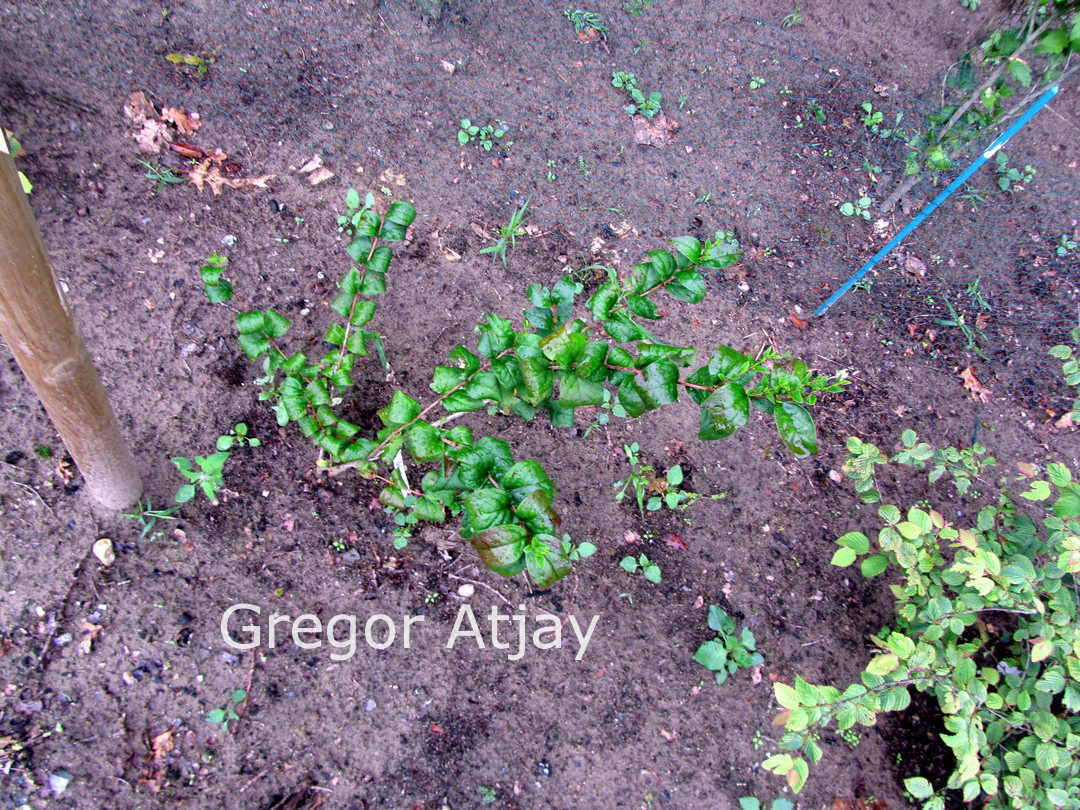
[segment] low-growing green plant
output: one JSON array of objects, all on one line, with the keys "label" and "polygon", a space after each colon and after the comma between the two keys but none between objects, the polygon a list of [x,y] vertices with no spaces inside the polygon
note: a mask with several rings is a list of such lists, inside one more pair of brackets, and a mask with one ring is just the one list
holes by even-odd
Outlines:
[{"label": "low-growing green plant", "polygon": [[1003,151],[998,151],[995,157],[995,170],[997,177],[997,186],[1003,191],[1015,193],[1023,191],[1025,187],[1031,183],[1037,171],[1031,165],[1025,165],[1023,171],[1009,165],[1009,159]]},{"label": "low-growing green plant", "polygon": [[798,0],[795,0],[793,11],[785,16],[781,21],[781,26],[785,28],[790,28],[800,24],[803,22],[803,18],[801,14]]},{"label": "low-growing green plant", "polygon": [[807,102],[807,111],[818,123],[822,124],[826,123],[827,117],[824,109],[817,99],[809,99]]},{"label": "low-growing green plant", "polygon": [[204,291],[211,303],[224,303],[232,298],[234,290],[230,281],[222,277],[227,264],[227,257],[219,256],[216,251],[205,260],[205,264],[200,269],[200,277],[204,285]]},{"label": "low-growing green plant", "polygon": [[147,169],[144,177],[151,180],[156,184],[152,190],[154,195],[158,194],[168,185],[187,183],[188,179],[186,176],[178,176],[169,168],[165,168],[145,160],[138,161]]},{"label": "low-growing green plant", "polygon": [[906,133],[898,128],[903,118],[903,112],[897,112],[892,128],[883,127],[884,113],[879,110],[875,110],[871,102],[863,102],[861,106],[864,113],[862,123],[867,129],[883,138],[889,138],[895,135],[902,138],[906,137]]},{"label": "low-growing green plant", "polygon": [[[1074,348],[1060,343],[1051,348],[1049,352],[1052,357],[1062,361],[1062,370],[1066,384],[1073,388],[1076,399],[1073,403],[1071,411],[1073,423],[1080,424],[1080,358],[1078,358]],[[1076,327],[1069,333],[1074,344],[1080,345],[1080,327]]]},{"label": "low-growing green plant", "polygon": [[211,710],[206,716],[206,722],[219,727],[223,732],[229,732],[230,723],[236,723],[240,718],[236,709],[244,704],[248,692],[244,689],[234,689],[231,694],[228,701],[224,707]]},{"label": "low-growing green plant", "polygon": [[480,249],[479,253],[491,253],[495,259],[500,259],[505,268],[507,264],[507,250],[516,246],[516,238],[524,233],[523,223],[531,200],[531,195],[522,204],[511,216],[508,224],[499,228],[499,234],[494,244]]},{"label": "low-growing green plant", "polygon": [[639,114],[651,120],[661,109],[662,95],[658,92],[651,92],[647,97],[638,87],[635,74],[621,71],[614,71],[612,75],[612,86],[623,90],[631,97],[631,103],[624,108],[630,115]]},{"label": "low-growing green plant", "polygon": [[624,0],[623,9],[628,13],[634,16],[639,16],[650,8],[654,0]]},{"label": "low-growing green plant", "polygon": [[1063,233],[1060,238],[1056,248],[1056,254],[1060,257],[1066,256],[1069,253],[1077,248],[1077,242],[1070,239],[1068,233]]},{"label": "low-growing green plant", "polygon": [[461,119],[457,136],[458,143],[463,146],[475,141],[484,151],[490,151],[498,140],[504,137],[507,131],[507,123],[497,119],[494,124],[489,124],[482,126],[475,124],[469,119]]},{"label": "low-growing green plant", "polygon": [[578,544],[574,544],[569,534],[563,534],[561,545],[564,555],[572,562],[591,557],[596,553],[597,549],[593,543],[585,541]]},{"label": "low-growing green plant", "polygon": [[[652,465],[640,465],[638,454],[640,449],[638,443],[634,443],[624,446],[624,452],[631,467],[631,474],[624,480],[617,481],[614,485],[616,503],[623,500],[628,489],[633,489],[642,517],[645,510],[658,511],[665,505],[672,510],[686,508],[700,496],[696,493],[678,488],[683,481],[683,472],[680,464],[667,469],[662,477],[656,474]],[[646,499],[647,493],[656,493],[651,495]]]},{"label": "low-growing green plant", "polygon": [[416,213],[410,204],[396,200],[380,216],[371,198],[361,208],[356,191],[349,192],[339,226],[347,237],[346,251],[355,263],[339,283],[340,293],[330,307],[345,323],[332,323],[322,340],[331,346],[319,359],[302,352],[288,353],[280,344],[292,324],[272,309],[243,311],[236,317],[240,349],[263,367],[261,400],[271,402],[281,427],[293,423],[320,449],[316,465],[333,476],[349,470],[385,484],[378,501],[420,521],[439,522],[460,514],[459,532],[489,569],[507,577],[526,571],[536,587],[547,588],[572,570],[571,554],[556,536],[561,519],[555,510],[556,488],[539,461],[517,460],[507,442],[487,436],[475,437],[467,424],[447,425],[459,415],[484,409],[528,419],[543,411],[556,427],[574,427],[577,408],[599,406],[607,395],[630,419],[677,402],[683,390],[700,410],[700,439],[722,439],[747,423],[751,407],[772,417],[783,443],[798,458],[817,451],[817,432],[808,410],[822,394],[842,391],[847,379],[816,374],[802,362],[765,348],[755,358],[722,345],[704,363],[695,367],[696,349],[671,345],[654,338],[643,323],[665,317],[654,299],[661,292],[685,303],[699,303],[705,296],[705,272],[727,268],[743,256],[734,240],[672,239],[673,250],[654,250],[620,277],[613,273],[579,309],[582,284],[566,274],[549,287],[531,284],[521,326],[490,312],[477,326],[477,353],[460,344],[450,352],[448,364],[435,367],[431,387],[437,397],[425,405],[399,388],[394,390],[388,404],[377,412],[383,427],[370,439],[337,412],[352,385],[351,371],[377,334],[363,329],[377,311],[373,298],[382,292],[393,255],[388,243],[402,240]]},{"label": "low-growing green plant", "polygon": [[645,579],[655,584],[659,584],[662,579],[662,573],[659,565],[653,562],[643,553],[636,558],[629,555],[622,558],[619,564],[621,568],[631,574],[640,572]]},{"label": "low-growing green plant", "polygon": [[159,519],[170,520],[177,520],[175,514],[179,508],[175,506],[162,509],[156,509],[152,507],[151,499],[147,496],[145,504],[141,501],[137,501],[131,512],[122,513],[122,516],[136,521],[141,528],[140,539],[144,539],[153,531]]},{"label": "low-growing green plant", "polygon": [[845,216],[859,216],[866,220],[871,220],[871,215],[868,208],[872,205],[872,199],[867,196],[863,196],[852,202],[844,202],[839,207],[840,213]]},{"label": "low-growing green plant", "polygon": [[870,638],[877,649],[858,682],[842,689],[795,680],[794,685],[774,683],[775,697],[782,710],[775,722],[787,730],[780,747],[795,753],[774,754],[762,766],[786,778],[793,791],[801,790],[811,765],[823,755],[817,741],[825,729],[873,725],[881,712],[904,710],[911,702],[911,689],[932,694],[941,708],[945,733],[939,735],[956,757],[956,766],[945,784],[934,785],[924,777],[907,778],[904,787],[927,810],[943,810],[945,789],[961,790],[964,802],[980,800],[985,808],[1023,810],[1080,807],[1080,634],[1077,578],[1080,573],[1080,488],[1064,465],[1055,463],[1046,468],[1047,479],[1024,476],[1028,489],[1019,493],[1022,501],[1045,505],[1032,517],[1002,490],[995,502],[981,509],[972,528],[956,528],[937,511],[884,505],[877,511],[884,525],[877,534],[876,550],[862,532],[850,531],[839,539],[834,564],[847,567],[862,557],[863,576],[876,576],[892,568],[900,577],[890,588],[896,600],[896,622]]},{"label": "low-growing green plant", "polygon": [[767,83],[766,79],[756,76],[752,76],[749,82],[749,89],[753,91],[765,86]]},{"label": "low-growing green plant", "polygon": [[737,634],[734,619],[721,607],[714,605],[709,606],[707,622],[709,629],[717,633],[717,637],[703,643],[694,654],[693,658],[696,662],[715,673],[715,679],[718,684],[722,684],[740,668],[752,668],[764,664],[764,658],[756,649],[755,637],[748,627],[744,627]]},{"label": "low-growing green plant", "polygon": [[198,487],[213,504],[217,504],[217,490],[223,486],[223,470],[225,462],[229,459],[231,454],[227,452],[217,452],[205,457],[196,455],[192,460],[186,457],[175,457],[171,460],[182,476],[192,483],[182,486],[175,496],[175,501],[182,504],[194,498]]},{"label": "low-growing green plant", "polygon": [[973,482],[979,480],[986,468],[997,465],[995,457],[987,454],[986,448],[977,443],[965,449],[949,446],[939,448],[919,439],[915,431],[907,428],[901,435],[901,449],[890,459],[873,444],[852,436],[848,439],[846,445],[848,456],[841,468],[844,474],[853,480],[856,492],[864,503],[877,503],[882,499],[876,483],[875,467],[893,463],[924,469],[929,468],[928,481],[933,484],[947,473],[952,477],[958,495],[967,495]]},{"label": "low-growing green plant", "polygon": [[494,803],[496,800],[496,791],[491,787],[484,785],[480,785],[478,788],[481,794],[481,804],[486,805]]},{"label": "low-growing green plant", "polygon": [[253,448],[258,447],[262,444],[259,439],[248,436],[248,428],[245,423],[241,422],[235,425],[233,429],[226,434],[219,436],[216,442],[216,448],[220,451],[226,451],[231,450],[234,446],[239,447],[248,446]]},{"label": "low-growing green plant", "polygon": [[181,69],[191,68],[200,77],[205,77],[208,72],[209,66],[214,60],[213,54],[202,54],[190,53],[172,52],[165,55],[165,60]]},{"label": "low-growing green plant", "polygon": [[578,36],[597,37],[606,40],[608,28],[604,20],[599,14],[579,9],[566,8],[563,15],[573,24],[575,32]]}]

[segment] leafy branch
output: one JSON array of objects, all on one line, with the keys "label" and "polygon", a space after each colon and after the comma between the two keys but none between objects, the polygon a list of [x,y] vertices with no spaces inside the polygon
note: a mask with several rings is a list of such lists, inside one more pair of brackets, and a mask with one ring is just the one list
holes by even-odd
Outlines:
[{"label": "leafy branch", "polygon": [[[294,422],[320,449],[319,466],[333,473],[353,468],[363,477],[387,482],[378,500],[408,523],[445,521],[448,514],[460,516],[460,532],[491,570],[508,577],[526,570],[536,587],[547,588],[570,571],[573,557],[557,534],[561,519],[552,506],[558,493],[539,461],[515,458],[508,443],[490,436],[474,437],[469,426],[446,424],[462,414],[483,410],[531,419],[542,410],[556,427],[573,427],[577,409],[614,401],[618,413],[634,418],[678,402],[682,390],[700,410],[700,439],[724,438],[749,421],[750,406],[773,417],[782,441],[798,458],[817,451],[816,429],[807,408],[823,394],[841,391],[847,380],[815,374],[806,364],[771,350],[754,359],[724,345],[714,349],[708,362],[692,370],[696,350],[660,342],[640,323],[665,317],[655,300],[661,292],[681,302],[698,303],[706,296],[704,271],[724,269],[743,257],[736,243],[724,234],[704,243],[690,236],[672,240],[674,251],[653,250],[621,279],[612,270],[578,312],[583,286],[567,274],[549,288],[530,284],[520,326],[492,312],[477,324],[476,351],[458,344],[434,371],[430,387],[437,397],[425,405],[401,389],[395,389],[388,404],[377,412],[383,427],[370,439],[334,410],[344,401],[354,362],[379,335],[363,328],[373,317],[393,254],[387,243],[402,240],[416,213],[408,203],[394,202],[380,218],[371,198],[362,206],[351,191],[339,226],[351,238],[346,250],[355,263],[338,285],[340,292],[330,306],[346,323],[333,323],[322,339],[334,348],[317,361],[277,347],[290,323],[273,310],[241,312],[237,317],[240,347],[254,360],[263,360],[262,399],[272,402],[281,426]],[[405,456],[428,470],[413,482]],[[212,272],[207,284],[222,283]]]}]

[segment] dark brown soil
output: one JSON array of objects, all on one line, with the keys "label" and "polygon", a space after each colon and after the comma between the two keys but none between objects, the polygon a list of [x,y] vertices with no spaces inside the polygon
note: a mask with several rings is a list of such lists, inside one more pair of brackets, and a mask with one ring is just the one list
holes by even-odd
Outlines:
[{"label": "dark brown soil", "polygon": [[[45,414],[6,350],[0,363],[0,533],[3,555],[0,607],[0,807],[479,807],[486,786],[503,808],[737,808],[739,796],[779,797],[784,785],[759,767],[779,741],[770,682],[796,676],[842,686],[856,678],[868,656],[868,635],[891,620],[887,589],[829,565],[836,535],[874,528],[874,513],[829,476],[844,463],[843,439],[856,434],[891,451],[905,426],[940,444],[970,445],[975,427],[1008,476],[1017,462],[1078,461],[1076,433],[1053,427],[1064,400],[1054,361],[1018,369],[1025,333],[1003,317],[985,373],[990,402],[973,403],[956,373],[973,359],[951,333],[927,350],[917,296],[851,294],[830,316],[798,329],[792,311],[806,313],[877,248],[864,223],[839,216],[832,199],[857,187],[858,162],[831,165],[810,132],[789,130],[789,111],[815,97],[841,114],[883,83],[901,106],[933,95],[934,80],[1000,11],[991,0],[972,13],[953,0],[800,4],[804,22],[785,33],[718,2],[662,0],[638,17],[611,1],[594,5],[611,23],[608,43],[578,43],[558,4],[360,0],[328,3],[179,1],[160,4],[0,1],[0,114],[23,141],[37,220],[157,506],[168,504],[181,482],[169,457],[209,453],[218,434],[244,420],[264,445],[234,453],[220,505],[197,500],[141,538],[135,521],[92,509]],[[854,384],[816,409],[822,454],[795,461],[765,421],[714,444],[697,441],[694,409],[677,407],[589,432],[478,414],[469,423],[545,464],[557,486],[564,528],[600,552],[546,594],[486,572],[451,527],[426,528],[395,552],[390,518],[369,506],[378,488],[357,478],[318,475],[311,445],[257,402],[256,369],[235,346],[232,312],[206,303],[196,269],[214,249],[226,255],[239,298],[292,318],[294,346],[317,341],[330,321],[328,292],[349,265],[334,224],[348,186],[412,200],[420,215],[399,251],[374,324],[385,337],[392,383],[373,360],[358,367],[347,416],[371,431],[394,385],[423,399],[434,366],[490,311],[516,318],[528,283],[552,284],[570,266],[602,261],[623,268],[675,235],[734,228],[749,255],[737,273],[715,274],[705,304],[672,306],[659,336],[706,350],[720,342],[753,352],[770,342],[829,372],[848,370]],[[864,798],[904,807],[901,780],[931,758],[948,759],[930,700],[898,720],[865,731],[857,747],[832,736],[797,803],[805,808]],[[245,176],[275,174],[268,191],[202,193],[180,184],[152,194],[121,107],[133,90],[202,115],[197,144],[224,149]],[[424,615],[412,649],[360,650],[347,662],[290,643],[245,654],[226,647],[218,630],[224,609],[239,602],[282,613],[349,614]],[[509,661],[499,650],[444,646],[460,606],[599,619],[585,658],[575,662],[576,643]],[[621,447],[635,440],[655,467],[681,463],[700,498],[688,511],[648,513],[612,499],[612,484],[627,473]],[[767,661],[758,684],[743,670],[719,687],[692,659],[714,602],[752,630]],[[645,90],[660,89],[681,131],[664,149],[637,145],[610,70],[636,70]],[[1076,179],[1075,100],[1068,96],[1029,133],[1049,176]],[[1007,209],[1018,233],[1055,239],[1075,213],[1075,195]],[[509,252],[508,268],[477,251],[488,243],[472,225],[495,229],[530,195],[530,222],[540,228]],[[957,498],[949,484],[885,477],[888,500],[931,499],[957,521],[976,511],[977,498]],[[488,154],[456,144],[457,120],[507,120],[510,139]],[[816,134],[881,163],[895,177],[897,156],[834,131]],[[644,552],[664,570],[658,587],[619,569],[619,558]],[[229,733],[204,719],[238,688],[250,691]],[[164,60],[169,52],[214,54],[205,78]],[[336,176],[313,188],[294,169],[318,153]],[[1076,287],[1062,284],[1031,295],[1072,314]],[[776,25],[792,6],[767,0],[745,9]],[[97,538],[112,537],[118,559],[105,568],[89,551]],[[993,246],[999,259],[1019,255],[1019,237]],[[1077,284],[1076,262],[1061,261],[1055,276]],[[921,256],[955,250],[926,236]],[[59,796],[48,785],[63,770],[74,778]],[[768,94],[746,90],[752,75],[767,77]],[[1031,345],[1040,358],[1061,323]],[[687,549],[663,542],[677,532]]]}]

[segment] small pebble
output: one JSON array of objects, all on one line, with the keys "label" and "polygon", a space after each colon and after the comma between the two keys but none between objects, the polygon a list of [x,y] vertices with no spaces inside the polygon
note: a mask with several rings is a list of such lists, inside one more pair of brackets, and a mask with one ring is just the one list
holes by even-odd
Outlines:
[{"label": "small pebble", "polygon": [[542,760],[537,763],[537,769],[540,775],[547,777],[551,777],[552,769],[550,763]]},{"label": "small pebble", "polygon": [[475,586],[471,584],[467,583],[460,586],[457,590],[458,597],[469,598],[473,596],[475,592]]},{"label": "small pebble", "polygon": [[224,246],[229,247],[235,245],[238,240],[237,235],[229,234],[222,237],[221,242]]},{"label": "small pebble", "polygon": [[70,643],[73,637],[71,633],[64,633],[57,636],[54,640],[54,645],[61,647],[66,645]]},{"label": "small pebble", "polygon": [[74,778],[73,774],[68,770],[61,768],[50,774],[48,779],[50,788],[57,797],[64,792]]},{"label": "small pebble", "polygon": [[375,700],[370,698],[365,702],[364,710],[366,713],[370,713],[374,711],[377,705]]},{"label": "small pebble", "polygon": [[362,557],[357,549],[349,549],[341,555],[340,558],[341,563],[348,565],[353,565],[359,562]]}]

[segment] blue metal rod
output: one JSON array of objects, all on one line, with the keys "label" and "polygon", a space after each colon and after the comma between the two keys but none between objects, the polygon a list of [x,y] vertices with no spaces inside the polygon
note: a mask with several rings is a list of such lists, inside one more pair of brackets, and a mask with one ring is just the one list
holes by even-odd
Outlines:
[{"label": "blue metal rod", "polygon": [[856,273],[850,278],[814,312],[814,316],[820,316],[863,277],[883,258],[902,242],[907,236],[999,150],[1045,106],[1059,92],[1059,85],[1054,85],[1044,92],[1032,106],[980,155],[931,202],[898,233]]}]

